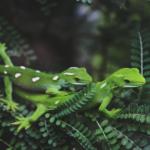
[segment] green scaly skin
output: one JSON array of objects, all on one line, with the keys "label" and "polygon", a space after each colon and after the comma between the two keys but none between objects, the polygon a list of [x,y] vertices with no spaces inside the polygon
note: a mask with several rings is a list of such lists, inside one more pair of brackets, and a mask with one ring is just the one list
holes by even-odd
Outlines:
[{"label": "green scaly skin", "polygon": [[[16,117],[18,121],[12,124],[16,124],[19,125],[18,130],[19,131],[23,128],[28,128],[30,125],[30,123],[36,120],[44,113],[48,110],[50,109],[54,109],[56,104],[57,107],[58,100],[64,101],[65,99],[70,97],[69,90],[71,93],[75,89],[74,87],[78,86],[82,86],[92,82],[92,80],[91,76],[87,73],[85,68],[71,67],[62,72],[57,74],[53,74],[42,72],[38,70],[34,70],[23,66],[14,66],[6,52],[6,48],[4,44],[0,44],[0,56],[3,61],[4,61],[5,65],[0,65],[0,75],[4,77],[4,81],[6,98],[1,100],[1,101],[5,103],[7,108],[10,110],[14,111],[19,108],[17,103],[12,100],[12,84],[18,87],[19,87],[18,90],[13,91],[21,97],[30,101],[34,103],[37,107],[35,111],[31,117],[25,117],[27,118],[20,117]],[[31,92],[25,93],[26,90],[31,91],[33,91]],[[30,94],[34,91],[37,94]],[[67,90],[62,90],[66,88],[68,86]],[[37,100],[40,99],[40,101]]]},{"label": "green scaly skin", "polygon": [[[17,103],[13,101],[12,94],[12,83],[9,77],[7,76],[5,76],[4,79],[5,92],[6,96],[5,99],[0,99],[0,101],[1,101],[6,104],[7,107],[5,107],[9,110],[12,110],[13,111],[17,110],[18,106],[18,105]],[[0,58],[1,56],[5,64],[10,65],[8,66],[13,66],[13,64],[8,56],[5,51],[6,51],[6,49],[5,44],[0,44]]]},{"label": "green scaly skin", "polygon": [[126,88],[130,88],[139,87],[145,84],[145,78],[142,76],[137,68],[122,68],[115,72],[104,80],[104,81],[96,83],[96,94],[94,99],[90,105],[91,108],[93,105],[100,104],[99,109],[101,111],[107,115],[108,117],[115,118],[121,111],[121,109],[120,108],[116,109],[108,110],[107,107],[111,101],[113,97],[115,90],[119,88],[119,89]]},{"label": "green scaly skin", "polygon": [[[12,124],[18,125],[18,133],[22,129],[26,129],[30,127],[31,123],[37,121],[39,117],[49,110],[53,110],[60,106],[73,97],[75,93],[71,88],[64,90],[63,87],[72,86],[73,87],[77,85],[86,85],[92,82],[92,78],[86,71],[84,68],[80,68],[74,67],[68,69],[64,71],[59,74],[52,74],[36,71],[32,69],[26,68],[22,66],[22,67],[13,66],[9,58],[3,49],[4,46],[1,43],[0,48],[0,56],[3,60],[8,66],[0,65],[0,74],[5,78],[9,79],[9,86],[5,84],[5,85],[9,90],[5,91],[8,92],[10,97],[12,95],[12,91],[11,82],[18,87],[14,91],[17,95],[21,97],[25,100],[32,102],[37,108],[31,116],[25,117],[16,117],[17,121]],[[115,88],[137,87],[141,86],[145,84],[145,80],[143,76],[139,73],[138,69],[134,68],[124,68],[117,71],[105,79],[104,81],[95,83],[96,89],[96,93],[94,98],[91,103],[87,106],[88,108],[92,107],[96,105],[100,105],[99,110],[106,114],[109,117],[116,117],[120,113],[121,109],[116,109],[108,110],[107,107],[111,101],[114,94]],[[8,98],[12,100],[5,103],[11,106],[13,102],[12,98]],[[8,59],[9,63],[4,60]],[[37,91],[34,94],[33,91]]]}]

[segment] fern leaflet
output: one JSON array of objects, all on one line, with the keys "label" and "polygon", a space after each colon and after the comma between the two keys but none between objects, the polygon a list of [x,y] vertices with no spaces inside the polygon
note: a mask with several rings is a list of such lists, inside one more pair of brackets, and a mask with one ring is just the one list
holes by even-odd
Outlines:
[{"label": "fern leaflet", "polygon": [[148,31],[136,31],[138,32],[134,32],[133,36],[131,54],[131,66],[134,67],[138,68],[143,76],[144,76],[147,82],[147,84],[143,87],[145,88],[141,88],[139,93],[138,96],[139,101],[143,96],[146,96],[150,94],[149,89],[150,91],[150,51],[149,53],[150,45],[150,35]]},{"label": "fern leaflet", "polygon": [[63,117],[70,114],[75,112],[79,110],[89,103],[92,99],[94,96],[96,91],[95,86],[95,84],[91,84],[89,85],[84,89],[79,92],[80,93],[75,94],[75,96],[71,99],[67,101],[67,102],[62,105],[55,111],[59,112],[55,114],[54,117],[57,118]]}]

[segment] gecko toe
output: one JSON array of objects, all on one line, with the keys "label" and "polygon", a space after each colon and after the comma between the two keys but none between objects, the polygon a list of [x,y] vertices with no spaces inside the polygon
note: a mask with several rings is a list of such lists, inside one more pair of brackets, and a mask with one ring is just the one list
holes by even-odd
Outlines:
[{"label": "gecko toe", "polygon": [[3,105],[6,105],[6,109],[12,111],[13,112],[17,112],[15,111],[19,109],[18,104],[19,103],[13,102],[15,101],[4,99],[0,99],[1,102],[5,104]]},{"label": "gecko toe", "polygon": [[17,121],[10,124],[15,125],[19,126],[17,128],[17,132],[19,132],[23,129],[28,129],[30,126],[30,119],[26,117],[16,117],[16,119]]}]

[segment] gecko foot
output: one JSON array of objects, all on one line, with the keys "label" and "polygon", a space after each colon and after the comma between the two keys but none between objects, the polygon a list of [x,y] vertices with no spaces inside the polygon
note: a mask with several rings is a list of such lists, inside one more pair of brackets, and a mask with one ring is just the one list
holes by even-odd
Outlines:
[{"label": "gecko foot", "polygon": [[119,108],[117,109],[112,109],[112,110],[107,112],[107,115],[111,118],[115,118],[120,114],[122,110]]},{"label": "gecko foot", "polygon": [[19,132],[23,129],[27,129],[31,126],[30,122],[31,123],[29,118],[27,117],[16,117],[16,119],[17,121],[10,124],[17,125],[18,126],[17,131],[18,132]]},{"label": "gecko foot", "polygon": [[18,103],[15,102],[11,100],[4,99],[0,99],[0,101],[2,101],[6,106],[7,110],[9,110],[15,112],[17,109],[18,111]]}]

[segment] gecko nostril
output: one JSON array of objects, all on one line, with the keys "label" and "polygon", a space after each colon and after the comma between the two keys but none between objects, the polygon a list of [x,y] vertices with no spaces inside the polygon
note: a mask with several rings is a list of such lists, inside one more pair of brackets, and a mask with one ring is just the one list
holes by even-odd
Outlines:
[{"label": "gecko nostril", "polygon": [[76,82],[80,81],[80,79],[76,77],[75,80]]},{"label": "gecko nostril", "polygon": [[123,80],[127,83],[130,83],[130,81],[128,80]]}]

